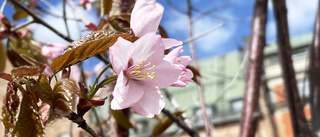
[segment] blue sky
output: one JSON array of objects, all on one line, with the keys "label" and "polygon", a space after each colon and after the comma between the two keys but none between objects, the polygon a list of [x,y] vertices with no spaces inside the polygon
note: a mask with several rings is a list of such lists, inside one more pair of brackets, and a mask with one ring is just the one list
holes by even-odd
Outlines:
[{"label": "blue sky", "polygon": [[[251,35],[250,32],[251,17],[253,13],[254,0],[230,0],[234,3],[229,7],[212,13],[216,16],[217,15],[226,18],[235,20],[240,19],[245,20],[241,22],[237,22],[222,20],[215,17],[210,17],[213,15],[206,16],[194,22],[194,36],[197,36],[221,23],[225,23],[224,27],[201,38],[196,40],[195,43],[196,52],[199,60],[227,53],[235,50],[243,46],[243,38]],[[313,28],[316,12],[317,4],[317,0],[310,0],[306,1],[298,0],[287,0],[289,28],[291,37],[297,36],[313,32]],[[188,21],[187,16],[177,11],[168,4],[166,0],[158,0],[165,8],[163,17],[161,24],[166,30],[171,38],[174,38],[183,41],[188,39]],[[53,42],[58,41],[67,45],[68,43],[41,25],[32,25],[29,27],[35,31],[34,35],[39,41]],[[276,39],[276,28],[272,10],[273,6],[269,0],[268,10],[267,37],[267,43],[274,42]],[[225,0],[191,0],[194,7],[202,11],[208,10],[214,7],[218,7],[228,2]],[[65,28],[62,20],[57,20],[56,18],[48,16],[43,16],[42,18],[60,31],[66,34]],[[70,20],[69,25],[71,28],[71,35],[72,39],[76,39],[89,32],[80,32],[78,28],[84,29],[84,25],[77,26],[77,24]],[[94,23],[98,24],[98,19],[95,11],[87,11],[83,13],[87,20]],[[180,9],[186,12],[187,8],[186,0],[170,0]],[[94,64],[100,62],[96,59],[92,59],[84,62],[87,70],[92,70]],[[7,5],[4,10],[4,14],[11,18],[13,10]],[[57,9],[61,8],[61,3],[54,3],[58,1],[48,0],[54,4]],[[185,50],[183,55],[190,55],[187,43],[184,47]],[[68,16],[75,16],[69,8]],[[193,12],[194,18],[200,14],[196,12]],[[62,10],[58,11],[62,15]]]}]

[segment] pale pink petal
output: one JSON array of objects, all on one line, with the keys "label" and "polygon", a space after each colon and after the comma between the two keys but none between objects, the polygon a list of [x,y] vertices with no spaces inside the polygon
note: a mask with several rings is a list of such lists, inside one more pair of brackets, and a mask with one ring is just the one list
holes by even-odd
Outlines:
[{"label": "pale pink petal", "polygon": [[145,116],[149,118],[151,118],[155,115],[160,113],[163,108],[164,108],[165,104],[164,98],[159,89],[160,88],[154,87],[146,87],[148,86],[144,87],[145,92],[143,96],[136,104],[131,107],[133,110],[134,111],[139,114]]},{"label": "pale pink petal", "polygon": [[177,59],[172,63],[176,64],[180,64],[184,66],[185,67],[191,63],[192,61],[192,60],[190,56],[179,56],[181,57],[177,57]]},{"label": "pale pink petal", "polygon": [[165,49],[170,49],[171,47],[178,46],[184,44],[182,42],[174,39],[166,38],[162,38],[163,44],[164,42]]},{"label": "pale pink petal", "polygon": [[103,69],[105,64],[103,63],[105,62],[101,62],[99,63],[94,67],[93,72],[95,75],[99,75],[100,73]]},{"label": "pale pink petal", "polygon": [[79,82],[81,78],[81,71],[79,66],[75,65],[71,66],[70,78],[74,79],[75,81]]},{"label": "pale pink petal", "polygon": [[121,73],[119,72],[128,68],[128,64],[129,60],[132,55],[134,50],[132,49],[134,48],[132,43],[131,42],[126,40],[121,37],[119,37],[117,41],[114,45],[109,48],[110,57],[110,61],[115,72],[118,74]]},{"label": "pale pink petal", "polygon": [[164,8],[163,7],[161,4],[153,2],[148,2],[145,0],[137,0],[131,14],[130,26],[133,31],[133,32],[135,35],[140,37],[149,32],[156,33],[157,30],[161,19],[162,17]]},{"label": "pale pink petal", "polygon": [[181,74],[179,78],[179,80],[178,80],[171,85],[171,86],[180,87],[185,87],[189,84],[186,82],[192,82],[193,80],[192,81],[193,74],[191,70],[187,69],[185,69]]},{"label": "pale pink petal", "polygon": [[162,41],[161,40],[161,36],[154,33],[148,33],[146,34],[133,43],[134,47],[134,56],[132,57],[135,65],[141,62],[141,60],[146,59],[147,59],[147,63],[150,62],[153,64],[160,60],[164,57],[164,46]]},{"label": "pale pink petal", "polygon": [[160,62],[162,63],[156,64],[154,68],[149,70],[150,72],[154,72],[154,75],[156,77],[152,80],[150,81],[152,82],[160,88],[164,88],[171,85],[172,84],[176,81],[178,80],[179,76],[183,70],[184,69],[180,66],[182,65],[174,65],[169,62],[165,61]]},{"label": "pale pink petal", "polygon": [[144,89],[139,85],[134,82],[136,81],[131,80],[124,76],[123,72],[122,70],[118,76],[117,81],[117,82],[114,89],[113,93],[112,93],[114,98],[111,102],[111,108],[114,109],[123,109],[129,107],[130,107],[138,101],[142,97],[144,93]]},{"label": "pale pink petal", "polygon": [[51,66],[46,65],[46,67],[44,71],[44,74],[47,76],[51,76],[55,73],[54,72],[50,67]]},{"label": "pale pink petal", "polygon": [[176,48],[169,52],[164,58],[164,60],[171,62],[174,62],[180,53],[181,53],[183,49],[182,48],[184,47],[180,46]]}]

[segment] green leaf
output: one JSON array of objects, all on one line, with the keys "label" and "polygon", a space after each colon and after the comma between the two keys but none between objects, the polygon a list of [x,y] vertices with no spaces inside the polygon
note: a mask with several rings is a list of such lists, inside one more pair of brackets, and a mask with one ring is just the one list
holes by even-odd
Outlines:
[{"label": "green leaf", "polygon": [[0,72],[3,72],[5,70],[6,64],[6,59],[7,55],[6,54],[6,50],[4,45],[2,41],[0,41]]},{"label": "green leaf", "polygon": [[118,33],[111,31],[99,30],[82,37],[79,39],[73,42],[67,47],[65,49],[63,53],[56,58],[54,60],[51,66],[51,69],[55,72],[59,71],[65,68],[73,65],[81,61],[85,60],[98,54],[107,51],[109,48],[111,46],[116,42],[118,37],[121,37],[130,41],[134,41],[138,38],[125,33]]},{"label": "green leaf", "polygon": [[74,109],[75,107],[75,100],[79,89],[75,80],[69,78],[65,78],[63,79],[62,79],[54,86],[53,91],[54,99],[52,100],[52,104],[50,104],[49,121],[51,121],[54,119],[63,117],[70,114]]},{"label": "green leaf", "polygon": [[[156,136],[161,134],[162,133],[173,124],[173,122],[169,117],[165,116],[164,118],[160,119],[159,123],[154,127],[152,134],[152,136]],[[177,117],[181,117],[181,115],[185,112],[181,111],[177,111],[172,114],[175,115]]]},{"label": "green leaf", "polygon": [[24,11],[20,9],[17,9],[13,15],[12,17],[14,21],[15,21],[25,18],[29,16],[29,14]]},{"label": "green leaf", "polygon": [[126,129],[132,128],[133,127],[129,120],[129,118],[125,116],[123,112],[121,111],[123,110],[111,110],[112,115],[113,115],[117,122],[120,126]]},{"label": "green leaf", "polygon": [[37,98],[36,98],[30,94],[25,94],[27,95],[24,95],[21,103],[20,112],[18,118],[18,120],[12,132],[13,134],[14,135],[18,137],[34,137],[43,136],[44,134],[44,127],[42,122],[41,117],[39,113],[39,108],[37,105]]}]

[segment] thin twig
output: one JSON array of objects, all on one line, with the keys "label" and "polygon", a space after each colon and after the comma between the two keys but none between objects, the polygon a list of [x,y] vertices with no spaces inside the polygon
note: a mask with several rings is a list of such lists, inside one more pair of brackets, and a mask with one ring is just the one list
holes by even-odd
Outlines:
[{"label": "thin twig", "polygon": [[[249,21],[251,20],[251,17],[250,16],[248,17],[237,19],[239,18],[232,18],[219,15],[211,13],[212,14],[205,15],[214,19],[216,19],[225,20],[226,21],[239,23]],[[194,8],[193,10],[201,14],[203,12],[199,10]],[[191,20],[194,22],[200,20],[196,18],[196,19]]]},{"label": "thin twig", "polygon": [[66,0],[63,0],[63,19],[65,26],[65,27],[68,37],[70,37],[70,33],[67,21],[66,14]]},{"label": "thin twig", "polygon": [[186,131],[190,136],[195,137],[199,137],[199,135],[197,131],[193,129],[190,129],[183,121],[183,120],[178,118],[168,111],[169,110],[163,109],[162,112],[163,113],[167,116],[173,121],[180,127]]},{"label": "thin twig", "polygon": [[[202,86],[201,78],[198,76],[196,76],[196,79],[198,82],[197,88],[198,86],[198,92],[200,104],[202,111],[205,124],[205,128],[206,134],[207,137],[211,137],[212,125],[211,121],[206,112],[206,108],[205,104],[204,93],[203,84]],[[189,38],[192,38],[193,36],[192,20],[192,16],[191,12],[192,12],[191,0],[187,0],[188,10],[188,22]],[[198,64],[193,41],[190,41],[189,45],[190,47],[190,51],[192,56],[194,68],[197,70],[199,70],[199,66]]]},{"label": "thin twig", "polygon": [[6,0],[4,1],[3,1],[0,11],[0,15],[4,14],[3,13],[4,8],[7,2],[7,0]]},{"label": "thin twig", "polygon": [[200,38],[209,34],[223,27],[225,25],[222,23],[218,25],[209,30],[208,31],[201,34],[195,37],[190,38],[184,41],[183,40],[183,44],[185,44]]},{"label": "thin twig", "polygon": [[181,13],[185,15],[187,15],[187,12],[184,11],[179,8],[172,3],[171,0],[167,0],[167,2],[172,8]]},{"label": "thin twig", "polygon": [[89,21],[85,20],[87,19],[82,16],[82,15],[79,11],[76,4],[70,0],[66,0],[68,4],[69,4],[76,14],[77,15],[78,15],[80,20],[85,24],[89,24]]},{"label": "thin twig", "polygon": [[222,5],[217,7],[213,7],[213,8],[203,12],[201,12],[201,14],[194,18],[192,21],[194,21],[198,20],[207,15],[211,14],[213,12],[217,11],[222,10],[229,7],[237,1],[238,0],[231,0],[226,3]]},{"label": "thin twig", "polygon": [[[175,98],[172,97],[172,96],[166,88],[165,88],[161,90],[165,93],[164,94],[166,97],[170,102],[172,104],[176,111],[181,110],[180,107],[180,106],[175,99]],[[182,115],[181,115],[184,121],[188,127],[192,128],[191,122],[187,117],[186,113],[182,113]]]},{"label": "thin twig", "polygon": [[232,91],[230,90],[228,90],[232,87],[233,87],[238,80],[238,79],[240,76],[240,72],[242,72],[242,70],[243,70],[246,63],[248,59],[248,52],[246,52],[244,57],[239,68],[237,72],[234,76],[232,80],[224,89],[214,100],[212,104],[215,104],[222,99],[222,98],[228,91]]},{"label": "thin twig", "polygon": [[33,16],[31,17],[35,20],[34,21],[43,25],[49,29],[54,32],[58,35],[64,39],[69,42],[72,42],[73,41],[70,37],[66,36],[65,35],[61,33],[57,30],[44,21],[38,17],[28,9],[25,7],[20,3],[15,0],[10,0],[10,2],[11,2],[15,5],[20,8],[31,16]]},{"label": "thin twig", "polygon": [[95,132],[86,122],[83,118],[84,117],[81,117],[75,113],[73,111],[70,115],[66,116],[67,118],[73,122],[78,124],[78,127],[82,128],[84,130],[92,136],[95,137],[99,137]]},{"label": "thin twig", "polygon": [[25,27],[33,23],[34,23],[36,22],[32,19],[33,20],[29,20],[17,26],[10,31],[14,31],[13,32]]},{"label": "thin twig", "polygon": [[95,108],[92,108],[92,111],[96,119],[99,129],[100,129],[101,137],[104,137],[104,134],[102,126],[100,122],[100,119],[97,112]]},{"label": "thin twig", "polygon": [[[53,13],[49,11],[48,11],[45,9],[39,6],[38,6],[35,8],[42,12],[53,17],[59,18],[63,18],[63,16],[59,14]],[[81,19],[69,17],[67,17],[67,20],[71,20],[81,22]]]}]

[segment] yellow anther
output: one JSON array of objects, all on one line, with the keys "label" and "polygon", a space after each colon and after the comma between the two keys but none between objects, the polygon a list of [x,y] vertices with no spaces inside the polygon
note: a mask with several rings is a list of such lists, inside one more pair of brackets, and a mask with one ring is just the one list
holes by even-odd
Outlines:
[{"label": "yellow anther", "polygon": [[155,68],[155,65],[151,66],[154,68]]}]

